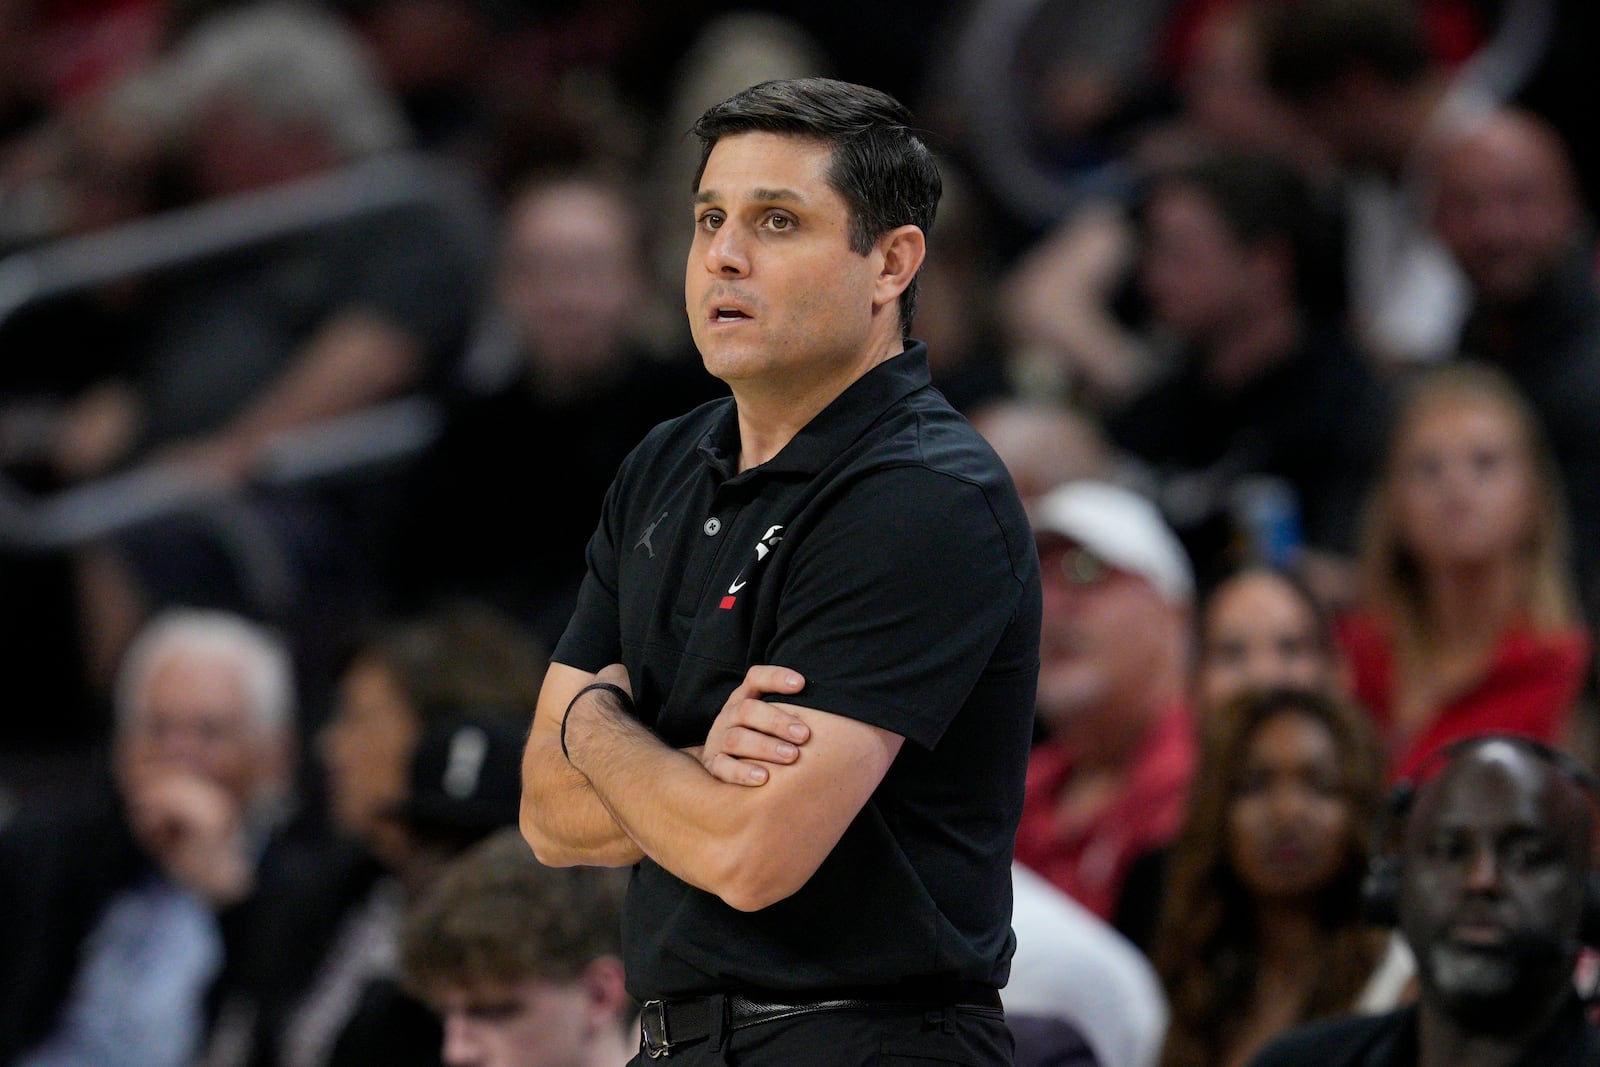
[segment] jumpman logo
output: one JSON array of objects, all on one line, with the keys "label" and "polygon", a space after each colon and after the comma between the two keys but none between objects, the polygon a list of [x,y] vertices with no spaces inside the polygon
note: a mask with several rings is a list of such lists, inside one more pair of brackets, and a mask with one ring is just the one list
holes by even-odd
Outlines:
[{"label": "jumpman logo", "polygon": [[654,558],[654,551],[651,539],[654,531],[660,523],[668,517],[668,511],[663,511],[645,530],[634,547],[635,551],[640,547],[645,547],[649,558]]}]

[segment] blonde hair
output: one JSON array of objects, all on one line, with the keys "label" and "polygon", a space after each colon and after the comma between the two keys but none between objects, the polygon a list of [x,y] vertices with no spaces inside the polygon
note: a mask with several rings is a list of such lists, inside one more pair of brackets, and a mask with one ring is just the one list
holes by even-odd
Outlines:
[{"label": "blonde hair", "polygon": [[1398,412],[1381,481],[1370,497],[1360,564],[1365,603],[1392,627],[1401,668],[1425,658],[1432,642],[1432,624],[1424,610],[1421,572],[1398,526],[1396,500],[1401,444],[1423,417],[1446,404],[1463,403],[1498,410],[1516,427],[1533,484],[1533,515],[1522,555],[1525,566],[1521,612],[1533,629],[1545,633],[1572,625],[1578,617],[1574,584],[1570,569],[1564,490],[1535,411],[1508,377],[1491,367],[1467,361],[1425,371],[1411,382]]}]

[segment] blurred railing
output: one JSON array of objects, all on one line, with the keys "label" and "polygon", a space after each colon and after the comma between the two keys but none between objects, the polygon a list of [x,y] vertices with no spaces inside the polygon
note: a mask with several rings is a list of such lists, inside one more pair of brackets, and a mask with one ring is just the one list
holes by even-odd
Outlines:
[{"label": "blurred railing", "polygon": [[[0,261],[0,329],[19,312],[37,303],[116,282],[198,264],[211,258],[403,206],[420,205],[439,210],[477,251],[487,247],[488,230],[477,192],[464,174],[437,160],[414,154],[395,154],[370,160],[325,176],[179,210],[11,254]],[[0,474],[0,549],[51,550],[79,545],[160,517],[224,502],[234,492],[172,464],[150,463],[51,494],[33,495]],[[299,429],[275,440],[250,478],[257,485],[286,485],[342,476],[416,453],[436,437],[441,417],[433,401],[409,396]]]}]

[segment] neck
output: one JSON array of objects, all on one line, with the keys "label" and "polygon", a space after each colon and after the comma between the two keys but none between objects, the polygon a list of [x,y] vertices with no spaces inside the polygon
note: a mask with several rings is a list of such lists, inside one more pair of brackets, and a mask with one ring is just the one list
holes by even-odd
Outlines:
[{"label": "neck", "polygon": [[1437,645],[1442,649],[1492,644],[1507,625],[1516,617],[1523,590],[1522,570],[1512,561],[1496,561],[1484,564],[1440,569],[1426,574],[1424,581],[1424,604]]},{"label": "neck", "polygon": [[1527,1014],[1523,1025],[1513,1032],[1491,1035],[1469,1030],[1424,999],[1418,1005],[1418,1067],[1507,1067],[1519,1061],[1533,1039],[1545,1029],[1561,1008],[1560,1001],[1549,1004],[1542,1010]]},{"label": "neck", "polygon": [[1080,770],[1121,770],[1126,768],[1139,748],[1144,745],[1164,714],[1179,698],[1181,691],[1176,679],[1159,670],[1139,679],[1134,691],[1103,701],[1090,713],[1072,716],[1062,739]]},{"label": "neck", "polygon": [[804,372],[778,379],[751,379],[729,382],[736,404],[740,437],[740,471],[761,465],[776,456],[806,425],[856,381],[876,366],[904,351],[904,343],[897,331],[892,338],[875,340],[856,359],[816,372]]},{"label": "neck", "polygon": [[1262,972],[1257,984],[1291,985],[1302,990],[1308,987],[1323,962],[1317,956],[1320,932],[1314,913],[1300,900],[1266,900],[1257,903],[1255,923]]},{"label": "neck", "polygon": [[1263,372],[1287,359],[1300,336],[1301,327],[1298,315],[1287,303],[1280,302],[1267,309],[1256,309],[1244,316],[1223,336],[1215,340],[1206,353],[1207,376],[1219,386],[1230,391],[1245,385]]}]

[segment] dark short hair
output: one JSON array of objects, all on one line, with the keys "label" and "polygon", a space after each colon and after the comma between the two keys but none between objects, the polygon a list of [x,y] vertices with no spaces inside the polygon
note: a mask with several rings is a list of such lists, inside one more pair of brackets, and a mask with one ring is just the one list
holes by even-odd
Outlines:
[{"label": "dark short hair", "polygon": [[[821,77],[761,82],[708,109],[690,129],[701,143],[701,158],[693,181],[697,189],[712,150],[720,137],[747,132],[768,132],[815,139],[828,145],[833,153],[827,180],[848,206],[850,248],[865,256],[883,234],[902,225],[917,225],[925,234],[931,230],[943,187],[934,155],[910,126],[911,113],[892,96],[871,88]],[[916,278],[900,296],[901,335],[908,337],[916,303]]]},{"label": "dark short hair", "polygon": [[1267,82],[1275,91],[1298,103],[1310,101],[1352,70],[1368,70],[1396,85],[1412,84],[1428,72],[1430,61],[1425,29],[1416,4],[1406,0],[1276,0],[1259,8]]},{"label": "dark short hair", "polygon": [[1327,276],[1326,264],[1343,258],[1333,254],[1338,243],[1337,224],[1303,178],[1286,164],[1263,155],[1225,151],[1154,173],[1145,186],[1145,203],[1162,188],[1185,187],[1198,193],[1213,206],[1230,235],[1242,245],[1253,246],[1270,241],[1280,242],[1292,258],[1296,297],[1319,311],[1336,301],[1337,278]]}]

